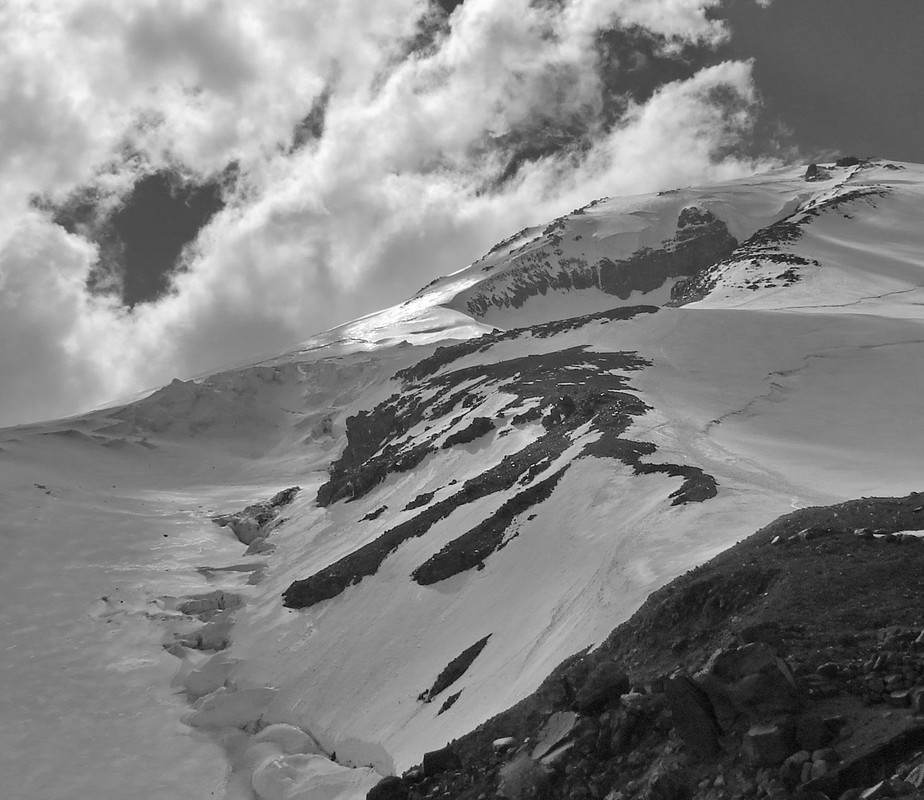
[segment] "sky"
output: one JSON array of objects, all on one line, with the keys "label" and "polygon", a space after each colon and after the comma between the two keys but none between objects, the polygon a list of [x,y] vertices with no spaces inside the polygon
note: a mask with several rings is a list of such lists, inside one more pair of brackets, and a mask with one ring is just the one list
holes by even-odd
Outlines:
[{"label": "sky", "polygon": [[402,300],[435,277],[462,268],[514,231],[549,220],[598,197],[648,192],[751,174],[784,162],[819,160],[840,152],[924,161],[920,106],[907,94],[924,65],[914,36],[922,29],[922,5],[915,0],[413,0],[269,0],[244,4],[226,0],[8,0],[0,6],[0,426],[65,416],[168,382],[277,353],[333,325]]}]

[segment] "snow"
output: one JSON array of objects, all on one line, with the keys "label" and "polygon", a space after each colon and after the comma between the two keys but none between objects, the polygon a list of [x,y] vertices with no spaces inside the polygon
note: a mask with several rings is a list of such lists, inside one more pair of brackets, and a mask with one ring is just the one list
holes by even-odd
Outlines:
[{"label": "snow", "polygon": [[[515,519],[501,548],[476,569],[426,587],[410,580],[411,571],[523,489],[521,485],[462,506],[387,557],[377,572],[328,601],[298,612],[281,607],[281,591],[416,513],[402,509],[420,494],[435,491],[437,499],[535,439],[542,428],[495,415],[513,396],[494,392],[469,414],[491,416],[499,430],[466,445],[433,452],[412,472],[391,475],[362,499],[319,509],[313,500],[344,440],[345,419],[403,389],[391,376],[449,340],[473,337],[492,328],[593,311],[614,300],[589,291],[552,294],[481,322],[444,305],[505,265],[512,251],[534,245],[537,229],[398,305],[314,337],[288,353],[190,382],[177,382],[127,407],[111,407],[82,417],[0,431],[0,626],[3,632],[0,693],[0,787],[9,799],[211,797],[361,799],[382,773],[400,770],[530,693],[565,656],[598,643],[654,589],[790,509],[867,495],[903,495],[924,483],[921,369],[924,167],[902,168],[833,169],[829,181],[806,184],[800,167],[712,187],[600,202],[565,220],[580,246],[629,249],[670,235],[679,209],[695,201],[720,216],[739,239],[803,205],[849,188],[887,186],[889,194],[814,217],[792,251],[821,263],[792,286],[739,292],[735,263],[703,301],[626,320],[596,322],[543,339],[526,334],[458,359],[443,371],[581,345],[597,350],[636,351],[653,366],[627,374],[631,390],[652,407],[627,433],[659,448],[649,461],[697,465],[718,479],[719,495],[702,504],[669,505],[681,479],[658,474],[638,476],[618,461],[587,457],[573,463],[549,498]],[[274,554],[244,557],[245,545],[209,517],[236,511],[294,484],[303,487],[271,535]],[[218,654],[178,647],[176,641],[204,624],[181,613],[206,610],[184,600],[222,590],[231,646]],[[451,690],[463,693],[449,711],[417,700],[451,659],[489,633],[490,641]],[[450,432],[448,417],[420,422],[407,436]],[[580,450],[588,434],[577,431],[570,452],[532,479],[539,481]],[[374,520],[359,521],[385,504],[389,512]]]},{"label": "snow", "polygon": [[[794,246],[783,247],[821,265],[797,269],[801,279],[793,285],[755,291],[742,287],[744,279],[771,278],[786,268],[786,264],[740,262],[729,265],[722,272],[719,284],[710,296],[694,305],[703,308],[748,308],[816,312],[866,314],[917,319],[924,317],[924,253],[920,226],[921,210],[924,203],[924,166],[907,164],[899,171],[878,167],[854,171],[849,179],[822,195],[830,199],[858,190],[885,190],[884,196],[872,196],[831,209],[826,209],[804,226],[803,235]],[[809,208],[818,203],[806,203],[804,207]]]},{"label": "snow", "polygon": [[[228,770],[221,749],[207,737],[197,735],[179,722],[187,708],[170,683],[177,661],[161,648],[162,632],[153,601],[158,593],[182,591],[198,584],[187,557],[193,549],[216,561],[227,556],[226,542],[205,534],[193,511],[201,500],[175,493],[159,497],[136,488],[148,470],[111,452],[87,453],[85,445],[46,441],[25,447],[3,443],[1,504],[3,557],[0,561],[0,624],[3,646],[0,704],[0,780],[5,798],[64,800],[79,796],[113,798],[133,795],[165,800],[186,796],[219,796]],[[48,485],[51,495],[33,484]]]}]

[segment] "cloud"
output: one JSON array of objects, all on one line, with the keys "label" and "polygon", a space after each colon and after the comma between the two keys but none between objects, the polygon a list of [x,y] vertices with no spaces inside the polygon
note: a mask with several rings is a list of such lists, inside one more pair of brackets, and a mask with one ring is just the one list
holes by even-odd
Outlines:
[{"label": "cloud", "polygon": [[[75,0],[64,14],[56,1],[13,0],[0,11],[0,84],[10,87],[0,99],[0,198],[8,212],[0,223],[0,374],[4,375],[0,425],[70,413],[140,389],[282,349],[326,327],[402,299],[435,276],[461,268],[513,230],[544,221],[601,195],[650,191],[744,174],[759,165],[728,154],[748,132],[755,95],[748,62],[725,62],[690,70],[690,77],[664,85],[642,103],[626,97],[624,114],[613,124],[604,118],[597,36],[614,25],[643,30],[664,53],[682,58],[684,45],[717,45],[727,33],[708,13],[718,0],[571,0],[560,4],[469,0],[454,10],[429,47],[408,53],[424,14],[437,13],[422,0],[401,0],[247,4],[153,0],[128,4]],[[37,193],[61,199],[79,185],[92,186],[116,203],[143,171],[169,165],[201,177],[212,174],[237,161],[243,178],[224,210],[213,218],[189,251],[170,295],[130,311],[85,289],[97,253],[84,240],[64,233],[28,205]],[[290,148],[296,126],[323,95],[324,125],[296,150]]]}]

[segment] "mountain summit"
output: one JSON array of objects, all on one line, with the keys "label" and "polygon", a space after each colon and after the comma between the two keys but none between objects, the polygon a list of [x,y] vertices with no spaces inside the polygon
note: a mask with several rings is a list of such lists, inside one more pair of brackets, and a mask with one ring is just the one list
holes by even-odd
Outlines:
[{"label": "mountain summit", "polygon": [[[565,658],[597,647],[656,590],[786,512],[867,495],[902,495],[922,487],[924,299],[924,166],[848,159],[834,164],[796,167],[717,185],[599,201],[501,242],[474,264],[431,283],[405,302],[315,336],[276,358],[193,381],[176,381],[140,401],[69,419],[0,431],[0,501],[9,547],[3,566],[2,620],[11,633],[8,710],[21,724],[3,734],[0,758],[15,761],[34,797],[72,797],[34,754],[39,746],[88,789],[110,784],[149,798],[227,793],[230,798],[362,797],[383,775],[400,772],[533,693]],[[104,778],[87,768],[106,750]],[[147,765],[127,768],[141,750]]]}]

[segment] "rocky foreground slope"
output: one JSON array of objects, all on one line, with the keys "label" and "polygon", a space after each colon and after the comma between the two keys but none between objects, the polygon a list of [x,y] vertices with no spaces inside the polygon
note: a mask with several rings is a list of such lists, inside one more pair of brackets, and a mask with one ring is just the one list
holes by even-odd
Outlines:
[{"label": "rocky foreground slope", "polygon": [[658,590],[597,649],[564,661],[535,693],[399,777],[385,779],[368,794],[371,799],[416,797],[619,798],[639,797],[667,800],[686,798],[879,798],[924,796],[924,551],[924,492],[900,498],[866,498],[834,506],[811,508],[785,515],[724,553]]}]

